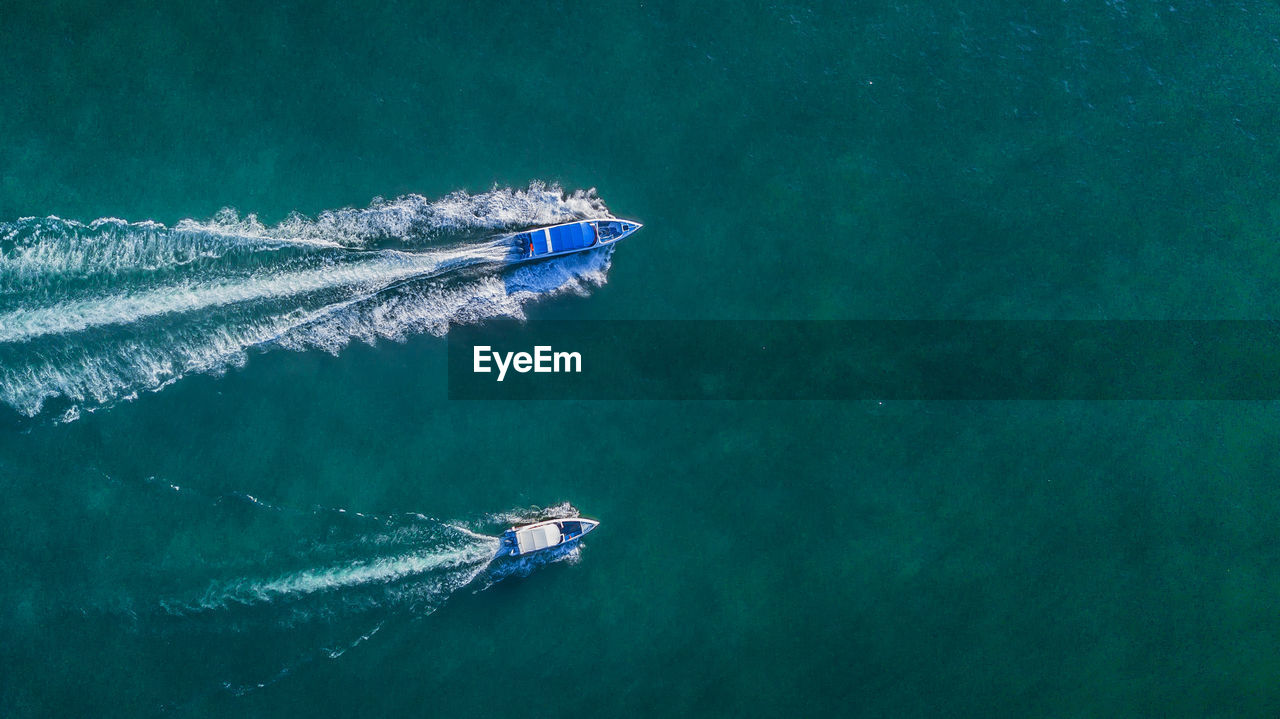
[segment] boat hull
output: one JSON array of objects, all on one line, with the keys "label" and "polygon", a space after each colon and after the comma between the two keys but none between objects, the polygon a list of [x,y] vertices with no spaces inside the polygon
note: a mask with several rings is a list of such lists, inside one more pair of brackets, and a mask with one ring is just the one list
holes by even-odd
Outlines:
[{"label": "boat hull", "polygon": [[615,244],[640,229],[644,225],[630,220],[605,219],[601,220],[584,220],[537,228],[508,236],[517,254],[513,262],[519,263],[583,252]]},{"label": "boat hull", "polygon": [[509,529],[502,537],[502,543],[499,555],[523,556],[576,542],[599,525],[599,521],[578,517],[574,518],[550,520]]}]

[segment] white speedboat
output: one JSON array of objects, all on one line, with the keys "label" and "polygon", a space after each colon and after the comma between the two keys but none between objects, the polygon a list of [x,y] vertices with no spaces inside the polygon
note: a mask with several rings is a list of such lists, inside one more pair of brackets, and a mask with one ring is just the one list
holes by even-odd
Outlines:
[{"label": "white speedboat", "polygon": [[643,224],[629,220],[610,219],[606,220],[582,220],[529,230],[509,236],[516,250],[516,263],[580,252],[615,243],[639,230]]},{"label": "white speedboat", "polygon": [[574,518],[548,520],[522,526],[513,527],[502,535],[502,553],[514,556],[520,556],[574,542],[598,526],[598,521],[580,517]]}]

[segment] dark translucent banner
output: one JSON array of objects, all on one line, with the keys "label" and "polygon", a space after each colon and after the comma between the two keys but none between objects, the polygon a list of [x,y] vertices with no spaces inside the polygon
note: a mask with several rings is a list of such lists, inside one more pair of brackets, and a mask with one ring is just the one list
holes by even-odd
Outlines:
[{"label": "dark translucent banner", "polygon": [[1261,321],[546,321],[529,323],[503,322],[453,328],[449,335],[449,395],[451,399],[642,399],[829,400],[1176,399],[1231,400],[1280,398],[1280,323]]}]

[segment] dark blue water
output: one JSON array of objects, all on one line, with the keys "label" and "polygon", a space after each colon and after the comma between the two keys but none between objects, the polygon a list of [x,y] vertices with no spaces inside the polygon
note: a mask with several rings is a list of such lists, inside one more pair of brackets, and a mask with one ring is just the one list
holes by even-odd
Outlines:
[{"label": "dark blue water", "polygon": [[[495,319],[1272,318],[1277,314],[1280,12],[1268,2],[953,3],[420,5],[210,2],[184,9],[65,2],[6,8],[0,17],[0,682],[4,716],[300,716],[505,714],[919,716],[1274,716],[1279,708],[1276,406],[1263,402],[449,402],[443,339],[451,323]],[[492,236],[549,222],[606,215],[639,219],[646,227],[613,251],[511,268]],[[580,546],[535,561],[489,563],[494,537],[513,522],[582,513],[604,521]],[[710,342],[669,348],[673,359],[718,351]]]}]

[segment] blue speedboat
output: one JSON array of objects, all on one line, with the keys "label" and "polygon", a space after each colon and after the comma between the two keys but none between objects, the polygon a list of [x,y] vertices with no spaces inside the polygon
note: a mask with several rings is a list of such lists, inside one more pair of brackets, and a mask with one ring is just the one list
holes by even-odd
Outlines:
[{"label": "blue speedboat", "polygon": [[600,525],[598,521],[580,517],[574,518],[549,520],[512,528],[502,535],[502,544],[499,555],[508,554],[514,556],[521,556],[547,549],[568,544],[579,539]]},{"label": "blue speedboat", "polygon": [[525,231],[511,236],[517,253],[516,263],[574,253],[614,244],[641,228],[642,224],[634,221],[613,219],[609,220],[582,220]]}]

